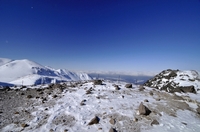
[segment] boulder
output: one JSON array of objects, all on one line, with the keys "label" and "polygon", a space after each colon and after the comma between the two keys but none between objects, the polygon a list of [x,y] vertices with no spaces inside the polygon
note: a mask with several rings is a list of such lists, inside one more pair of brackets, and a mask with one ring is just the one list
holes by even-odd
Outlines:
[{"label": "boulder", "polygon": [[110,124],[114,125],[116,123],[115,119],[111,118],[109,122],[110,122]]},{"label": "boulder", "polygon": [[156,120],[154,120],[151,122],[151,126],[154,125],[159,125],[159,122]]},{"label": "boulder", "polygon": [[128,88],[132,88],[132,84],[126,84],[125,87]]},{"label": "boulder", "polygon": [[119,86],[117,85],[113,86],[115,87],[115,90],[120,90]]},{"label": "boulder", "polygon": [[96,115],[88,124],[89,125],[98,124],[100,120]]},{"label": "boulder", "polygon": [[196,91],[193,85],[191,86],[179,87],[184,93],[190,92],[191,93],[196,93]]},{"label": "boulder", "polygon": [[110,128],[109,132],[117,132],[117,130],[113,128]]},{"label": "boulder", "polygon": [[102,80],[95,80],[93,81],[94,85],[102,85]]},{"label": "boulder", "polygon": [[148,115],[152,112],[144,105],[143,105],[142,101],[139,106],[139,114],[142,115]]}]

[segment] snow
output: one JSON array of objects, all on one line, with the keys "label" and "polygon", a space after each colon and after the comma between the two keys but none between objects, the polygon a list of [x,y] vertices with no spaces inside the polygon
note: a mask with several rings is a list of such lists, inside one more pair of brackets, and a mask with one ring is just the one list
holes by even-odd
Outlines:
[{"label": "snow", "polygon": [[[178,132],[176,131],[183,132],[195,132],[199,131],[200,127],[200,121],[199,117],[196,117],[196,115],[187,110],[181,110],[177,111],[177,117],[172,117],[166,114],[163,114],[161,119],[160,122],[163,122],[157,126],[153,126],[153,129],[149,130],[144,130],[147,132],[152,132],[150,131],[157,132]],[[185,122],[186,124],[186,125],[184,124]]]},{"label": "snow", "polygon": [[[166,104],[170,103],[169,102],[173,103],[171,100],[167,103],[167,99],[174,95],[164,92],[161,92],[168,95],[166,101],[159,90],[155,90],[153,96],[149,95],[149,92],[153,89],[146,86],[144,91],[139,91],[138,86],[134,85],[132,89],[125,88],[125,82],[119,82],[121,83],[116,82],[104,81],[102,85],[96,85],[94,86],[92,82],[85,83],[81,85],[78,85],[74,88],[68,88],[64,90],[58,98],[54,99],[49,94],[49,102],[54,101],[56,102],[52,105],[42,105],[34,106],[37,110],[30,113],[34,118],[26,122],[29,126],[27,128],[23,128],[20,126],[12,123],[0,129],[0,131],[5,132],[12,130],[13,131],[17,131],[38,132],[49,131],[51,130],[55,132],[62,132],[67,129],[70,132],[92,132],[97,131],[104,132],[108,132],[111,127],[115,128],[119,131],[139,131],[146,132],[150,131],[157,132],[159,131],[166,132],[170,131],[175,132],[180,131],[187,132],[192,131],[190,132],[200,131],[200,118],[193,111],[177,109],[176,112],[176,117],[170,115],[163,110],[169,109]],[[146,116],[138,115],[138,107],[141,101],[142,102],[153,111],[157,111],[157,113],[153,112],[150,116]],[[100,120],[99,124],[88,125],[89,121],[95,116],[99,116]],[[150,123],[155,118],[159,121],[159,125],[155,125],[151,126]],[[111,117],[117,119],[116,124],[112,125],[109,121]],[[163,105],[167,107],[162,110],[157,109],[157,105]],[[197,109],[197,104],[192,103],[192,105],[190,101],[191,109]],[[86,94],[86,90],[92,87],[92,94]],[[120,90],[115,90],[114,83],[120,86]],[[192,95],[195,97],[199,97],[200,92]],[[137,122],[133,121],[134,117],[136,117],[140,120]],[[160,97],[163,98],[160,102],[155,100]],[[84,100],[85,105],[79,105]],[[146,98],[149,102],[143,102]],[[30,106],[31,107],[26,109],[32,109],[33,106]],[[159,116],[158,112],[162,115]],[[200,98],[197,98],[199,102]],[[36,101],[36,99],[32,99]],[[170,108],[173,110],[174,108]],[[46,110],[44,109],[49,108]]]},{"label": "snow", "polygon": [[13,60],[5,58],[0,58],[0,66],[5,64]]},{"label": "snow", "polygon": [[50,83],[54,80],[56,81],[54,82],[67,81],[72,81],[87,80],[91,80],[91,77],[88,76],[88,74],[80,72],[71,72],[64,69],[62,69],[56,70],[50,67],[46,67],[41,65],[37,63],[26,59],[20,60],[14,60],[12,61],[8,59],[2,59],[1,57],[0,62],[0,81],[3,82],[7,83],[11,83],[15,85],[22,85],[20,84],[27,85],[32,85],[46,83]]}]

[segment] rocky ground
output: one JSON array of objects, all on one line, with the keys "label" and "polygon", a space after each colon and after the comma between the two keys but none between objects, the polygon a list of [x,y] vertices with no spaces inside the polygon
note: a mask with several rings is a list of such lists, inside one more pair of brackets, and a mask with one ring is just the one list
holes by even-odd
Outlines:
[{"label": "rocky ground", "polygon": [[[44,86],[34,86],[25,88],[1,89],[0,92],[0,131],[4,132],[33,131],[61,132],[88,131],[111,132],[118,131],[116,132],[149,131],[196,131],[200,129],[200,100],[191,98],[190,96],[167,92],[152,88],[129,84],[104,81],[103,84],[100,80],[95,82],[67,83]],[[200,95],[197,92],[195,96]]]}]

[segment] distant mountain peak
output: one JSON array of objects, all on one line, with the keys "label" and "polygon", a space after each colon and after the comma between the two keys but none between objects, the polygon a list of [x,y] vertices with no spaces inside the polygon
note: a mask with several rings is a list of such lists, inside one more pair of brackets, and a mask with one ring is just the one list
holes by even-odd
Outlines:
[{"label": "distant mountain peak", "polygon": [[71,72],[67,70],[63,69],[56,70],[50,67],[46,67],[41,65],[41,64],[31,61],[27,59],[18,60],[2,59],[1,57],[0,61],[2,65],[0,65],[0,82],[9,83],[19,85],[23,83],[25,85],[30,85],[44,83],[50,83],[53,81],[51,80],[64,81],[72,81],[85,80],[89,80],[92,78],[88,75],[84,73],[75,72]]}]

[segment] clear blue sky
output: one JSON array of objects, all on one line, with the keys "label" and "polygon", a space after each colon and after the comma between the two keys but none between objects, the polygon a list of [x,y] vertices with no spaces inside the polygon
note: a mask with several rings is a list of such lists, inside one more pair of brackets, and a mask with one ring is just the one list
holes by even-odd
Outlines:
[{"label": "clear blue sky", "polygon": [[70,70],[101,71],[119,71],[124,72],[145,71],[155,72],[170,68],[175,69],[187,70],[192,69],[200,71],[200,0],[0,0],[0,57],[15,59],[29,59],[45,65],[51,66],[55,68],[65,68]]}]

